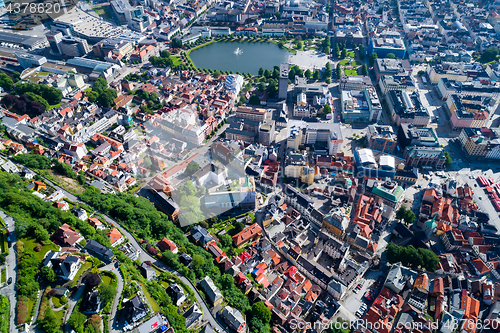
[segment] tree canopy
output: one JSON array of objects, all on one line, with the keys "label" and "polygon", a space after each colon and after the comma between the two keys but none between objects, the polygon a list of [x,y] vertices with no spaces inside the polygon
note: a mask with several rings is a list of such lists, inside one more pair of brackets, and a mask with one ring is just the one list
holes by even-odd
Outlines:
[{"label": "tree canopy", "polygon": [[435,253],[430,250],[420,248],[416,249],[412,245],[405,247],[397,245],[393,243],[389,243],[387,247],[386,252],[387,258],[390,263],[394,263],[401,262],[405,266],[409,266],[414,268],[418,268],[420,267],[432,272],[438,267],[439,261],[439,257]]}]

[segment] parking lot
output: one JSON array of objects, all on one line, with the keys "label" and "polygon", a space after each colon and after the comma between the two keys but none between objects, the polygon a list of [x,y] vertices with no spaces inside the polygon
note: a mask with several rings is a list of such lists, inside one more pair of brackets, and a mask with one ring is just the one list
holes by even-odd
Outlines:
[{"label": "parking lot", "polygon": [[365,275],[365,278],[360,283],[362,287],[361,290],[356,293],[350,291],[349,295],[342,303],[345,308],[349,312],[354,315],[360,308],[365,303],[368,309],[369,305],[370,304],[366,304],[366,300],[363,297],[366,292],[370,287],[379,277],[383,275],[383,271],[373,271],[369,270]]}]

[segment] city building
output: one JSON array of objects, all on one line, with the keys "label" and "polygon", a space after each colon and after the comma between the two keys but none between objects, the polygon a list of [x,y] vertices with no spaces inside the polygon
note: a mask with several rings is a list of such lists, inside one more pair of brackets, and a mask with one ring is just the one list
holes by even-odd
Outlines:
[{"label": "city building", "polygon": [[358,91],[364,91],[365,87],[369,87],[373,86],[372,82],[369,76],[353,75],[342,75],[339,82],[339,89],[342,91],[349,91],[353,90]]},{"label": "city building", "polygon": [[463,128],[458,138],[464,152],[471,157],[478,157],[492,159],[500,159],[500,128],[489,128],[484,127],[480,128]]},{"label": "city building", "polygon": [[340,152],[343,141],[342,131],[339,123],[306,122],[301,120],[289,120],[287,131],[287,149],[292,149],[295,151],[299,151],[302,147],[310,145],[316,153],[326,155],[334,155]]},{"label": "city building", "polygon": [[432,147],[439,146],[438,138],[433,128],[429,127],[418,127],[411,124],[405,123],[401,123],[398,128],[398,140],[401,150],[409,146],[425,146]]},{"label": "city building", "polygon": [[253,120],[255,120],[261,122],[272,119],[272,109],[255,108],[242,106],[239,106],[236,110],[235,116],[238,118]]},{"label": "city building", "polygon": [[34,55],[34,54],[16,52],[15,55],[19,63],[19,64],[23,69],[40,66],[46,63],[47,59],[43,56]]},{"label": "city building", "polygon": [[383,75],[404,75],[410,72],[412,68],[408,60],[406,59],[392,59],[383,58],[379,59],[376,59],[374,66],[374,71],[377,83]]},{"label": "city building", "polygon": [[447,98],[445,106],[450,116],[450,123],[453,130],[465,128],[480,128],[486,126],[490,115],[487,110],[488,104],[496,102],[489,97],[475,96],[465,96],[456,94],[452,94]]},{"label": "city building", "polygon": [[350,220],[345,208],[343,207],[336,207],[326,215],[323,220],[322,227],[324,228],[332,234],[341,239],[342,239],[347,229]]},{"label": "city building", "polygon": [[437,94],[443,100],[447,100],[448,97],[453,94],[456,94],[464,96],[479,96],[490,97],[493,99],[498,99],[500,95],[500,83],[482,79],[476,79],[472,81],[467,81],[465,82],[449,80],[448,78],[441,78],[436,87]]},{"label": "city building", "polygon": [[63,36],[63,32],[56,30],[52,30],[48,32],[45,35],[49,43],[51,51],[51,53],[56,54],[60,54],[59,44],[62,40]]},{"label": "city building", "polygon": [[45,46],[47,42],[46,36],[40,37],[36,37],[28,35],[23,35],[14,33],[4,32],[0,32],[0,42],[3,42],[9,44],[17,45],[29,51],[35,49]]},{"label": "city building", "polygon": [[416,91],[411,94],[405,91],[394,90],[390,90],[386,96],[386,100],[390,111],[393,122],[398,126],[403,123],[407,123],[415,125],[425,126],[429,124],[430,120],[430,116],[428,112],[421,102],[419,94]]},{"label": "city building", "polygon": [[416,88],[412,78],[410,74],[406,75],[395,75],[391,76],[385,75],[380,78],[379,82],[379,86],[383,95],[386,95],[389,91],[396,90],[400,91],[413,92]]},{"label": "city building", "polygon": [[442,169],[444,165],[445,161],[445,157],[443,148],[439,147],[412,146],[411,146],[405,149],[404,154],[406,159],[406,163],[407,167],[425,167],[435,169]]},{"label": "city building", "polygon": [[[393,178],[396,172],[396,160],[395,156],[385,155],[382,153],[369,149],[365,148],[361,149],[357,147],[354,152],[354,157],[359,176],[360,175],[369,177],[386,178],[386,177]],[[398,164],[401,164],[400,159],[398,159]]]},{"label": "city building", "polygon": [[404,42],[401,38],[374,38],[376,37],[370,39],[368,47],[368,54],[376,53],[379,58],[384,58],[390,53],[394,54],[397,58],[404,59],[406,54],[406,48]]},{"label": "city building", "polygon": [[390,219],[393,212],[397,211],[403,200],[405,191],[396,181],[392,180],[381,181],[374,179],[367,179],[365,187],[366,191],[377,200],[381,200],[383,206],[382,213],[381,212],[383,218]]},{"label": "city building", "polygon": [[370,86],[371,87],[365,87],[363,91],[341,91],[341,99],[342,117],[345,123],[358,122],[364,122],[379,121],[382,114],[382,106],[374,87]]},{"label": "city building", "polygon": [[56,46],[59,48],[59,53],[66,56],[79,57],[83,56],[90,52],[91,50],[86,40],[76,37],[63,36]]},{"label": "city building", "polygon": [[288,86],[288,82],[289,64],[287,63],[284,63],[280,64],[280,75],[278,83],[278,98],[281,99],[285,99],[287,98]]},{"label": "city building", "polygon": [[397,137],[392,128],[392,126],[382,125],[369,125],[367,133],[368,148],[379,151],[385,153],[391,154],[395,152],[397,145]]}]

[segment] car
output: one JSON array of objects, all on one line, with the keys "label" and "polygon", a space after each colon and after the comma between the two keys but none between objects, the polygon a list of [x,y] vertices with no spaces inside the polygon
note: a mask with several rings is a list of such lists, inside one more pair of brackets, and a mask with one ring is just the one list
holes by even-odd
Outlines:
[{"label": "car", "polygon": [[354,288],[353,291],[356,295],[358,293],[358,289]]},{"label": "car", "polygon": [[8,284],[10,285],[12,282],[12,277],[9,277],[7,281]]}]

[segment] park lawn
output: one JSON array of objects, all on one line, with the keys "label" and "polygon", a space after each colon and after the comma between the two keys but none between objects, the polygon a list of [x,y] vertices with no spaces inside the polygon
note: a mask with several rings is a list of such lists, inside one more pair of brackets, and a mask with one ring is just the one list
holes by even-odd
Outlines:
[{"label": "park lawn", "polygon": [[144,294],[146,298],[151,306],[153,312],[157,312],[161,311],[160,307],[152,297],[146,287],[141,284],[141,287]]},{"label": "park lawn", "polygon": [[[31,321],[33,309],[37,300],[33,300],[29,298],[28,301],[27,313],[25,321],[27,323]],[[43,297],[42,295],[41,297]]]},{"label": "park lawn", "polygon": [[345,69],[344,72],[347,75],[358,75],[358,71],[357,70]]},{"label": "park lawn", "polygon": [[341,65],[346,66],[359,66],[362,65],[354,60],[350,61],[349,59],[344,59],[346,60],[342,60],[338,63]]},{"label": "park lawn", "polygon": [[62,103],[60,103],[53,105],[49,105],[49,106],[48,110],[55,109],[53,108],[58,108],[60,107]]},{"label": "park lawn", "polygon": [[62,325],[64,323],[62,323],[64,315],[66,310],[63,309],[58,311],[53,311],[54,314],[60,324]]},{"label": "park lawn", "polygon": [[53,296],[51,299],[54,306],[54,308],[58,308],[62,306],[60,299],[60,297],[58,296]]},{"label": "park lawn", "polygon": [[0,282],[3,283],[7,282],[6,281],[6,267],[3,267],[1,270],[1,278]]},{"label": "park lawn", "polygon": [[[52,241],[47,241],[45,245],[40,248],[42,249],[38,252],[34,252],[37,259],[41,262],[45,256],[46,253],[51,250],[56,251],[58,250],[58,246],[51,242]],[[25,250],[34,250],[34,248],[40,243],[34,238],[22,238],[21,241],[23,242]]]},{"label": "park lawn", "polygon": [[353,51],[349,51],[346,53],[348,57],[355,58],[355,52]]},{"label": "park lawn", "polygon": [[171,56],[173,63],[173,65],[178,66],[178,65],[182,65],[182,59],[181,61],[180,57],[176,56]]},{"label": "park lawn", "polygon": [[73,281],[78,282],[80,278],[83,273],[92,266],[92,263],[88,261],[82,265],[77,273],[74,278]]}]

